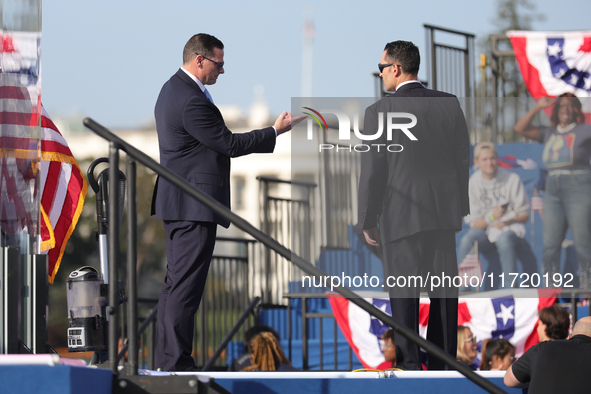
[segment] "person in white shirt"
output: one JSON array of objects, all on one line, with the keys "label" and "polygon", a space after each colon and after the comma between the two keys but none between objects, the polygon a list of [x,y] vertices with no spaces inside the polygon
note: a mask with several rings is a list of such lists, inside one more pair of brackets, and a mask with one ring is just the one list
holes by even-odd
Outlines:
[{"label": "person in white shirt", "polygon": [[[530,274],[538,272],[536,259],[529,245],[524,239],[526,231],[524,223],[529,219],[530,204],[523,183],[517,174],[498,167],[498,154],[493,143],[489,142],[481,142],[474,149],[474,163],[478,169],[469,179],[470,214],[463,219],[471,228],[462,238],[459,245],[458,258],[460,263],[474,246],[474,242],[478,241],[478,252],[483,254],[489,262],[489,272],[499,273],[500,268],[505,274],[504,287],[509,287],[512,281],[515,286],[518,281],[511,280],[510,273],[519,273],[517,266],[517,258],[522,262],[524,272]],[[502,286],[501,280],[494,280],[493,287]]]}]

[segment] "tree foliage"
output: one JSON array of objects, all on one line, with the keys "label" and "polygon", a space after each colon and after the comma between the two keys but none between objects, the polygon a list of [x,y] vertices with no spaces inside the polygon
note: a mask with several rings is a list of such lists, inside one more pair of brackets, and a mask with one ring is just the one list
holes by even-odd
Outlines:
[{"label": "tree foliage", "polygon": [[532,27],[533,22],[546,20],[543,14],[536,12],[536,4],[530,0],[497,0],[496,16],[492,22],[499,29],[498,33],[503,33],[508,30],[532,30],[533,26]]}]

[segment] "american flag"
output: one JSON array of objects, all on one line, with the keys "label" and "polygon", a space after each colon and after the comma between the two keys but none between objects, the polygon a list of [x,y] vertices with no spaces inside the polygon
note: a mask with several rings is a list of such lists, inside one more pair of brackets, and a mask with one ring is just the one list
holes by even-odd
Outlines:
[{"label": "american flag", "polygon": [[[473,277],[477,277],[480,282],[482,275],[482,269],[477,250],[476,251],[477,247],[475,245],[470,251],[464,258],[458,267],[458,273],[460,278],[463,278],[463,287],[475,287],[470,285],[470,279]],[[471,282],[476,284],[476,279]]]},{"label": "american flag", "polygon": [[[86,181],[65,140],[42,106],[40,99],[40,32],[16,32],[0,30],[0,110],[0,150],[2,154],[0,186],[2,194],[0,201],[0,218],[8,234],[15,234],[24,229],[32,236],[41,236],[40,251],[48,255],[48,280],[52,284],[60,265],[66,245],[76,225],[82,210],[87,190]],[[39,229],[36,219],[39,215]]]},{"label": "american flag", "polygon": [[[532,97],[537,98],[549,96],[555,97],[567,92],[573,93],[578,97],[591,97],[591,31],[549,32],[515,31],[508,31],[507,34],[510,39],[525,83]],[[586,101],[583,101],[583,110],[586,116],[586,122],[591,124],[591,109]]]},{"label": "american flag", "polygon": [[48,253],[48,262],[49,282],[52,283],[59,268],[67,242],[72,234],[81,214],[87,190],[87,183],[65,140],[42,106],[41,127],[41,175],[40,179],[41,201],[41,251]]}]

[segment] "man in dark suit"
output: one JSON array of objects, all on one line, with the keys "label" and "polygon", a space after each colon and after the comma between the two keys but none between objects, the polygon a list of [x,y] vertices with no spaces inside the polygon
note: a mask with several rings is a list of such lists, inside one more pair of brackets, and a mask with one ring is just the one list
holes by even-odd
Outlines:
[{"label": "man in dark suit", "polygon": [[[226,126],[219,110],[204,85],[214,85],[219,75],[224,73],[224,47],[221,41],[209,34],[196,34],[188,41],[183,52],[183,66],[163,85],[155,107],[155,116],[159,142],[161,164],[185,179],[193,185],[229,208],[230,204],[230,158],[255,153],[273,153],[277,136],[291,129],[291,115],[284,111],[276,121],[274,126],[241,134],[233,134]],[[195,364],[191,355],[195,315],[201,299],[215,243],[217,225],[228,227],[230,223],[217,215],[210,209],[164,179],[159,179],[156,183],[153,201],[153,209],[158,218],[163,220],[167,238],[167,270],[158,305],[155,367],[167,371],[183,371],[196,369]]]},{"label": "man in dark suit", "polygon": [[[374,143],[370,152],[362,153],[359,189],[359,222],[369,245],[382,247],[384,270],[390,297],[393,318],[418,333],[420,281],[415,278],[422,275],[431,299],[427,339],[439,346],[455,358],[457,340],[458,290],[450,280],[458,274],[455,247],[455,232],[461,229],[463,216],[468,215],[469,139],[465,118],[456,97],[442,92],[426,89],[417,79],[420,61],[419,49],[412,42],[396,41],[386,45],[379,66],[385,89],[394,92],[366,109],[363,134],[372,135],[380,126],[403,125],[393,129],[389,135],[384,131]],[[420,369],[419,348],[396,332],[395,342],[404,354],[403,370]],[[429,357],[428,369],[445,369],[445,364],[435,357]],[[442,274],[450,278],[438,286],[434,275],[441,279]],[[408,124],[413,114],[417,125]]]}]

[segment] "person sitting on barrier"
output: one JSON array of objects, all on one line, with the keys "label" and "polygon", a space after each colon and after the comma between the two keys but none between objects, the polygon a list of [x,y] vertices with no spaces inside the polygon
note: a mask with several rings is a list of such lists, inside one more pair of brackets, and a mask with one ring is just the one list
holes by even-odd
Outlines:
[{"label": "person sitting on barrier", "polygon": [[402,370],[399,368],[397,368],[397,362],[398,356],[397,352],[398,348],[395,347],[394,331],[393,329],[389,329],[382,334],[383,343],[381,347],[384,356],[386,361],[385,361],[375,368],[378,370],[387,370],[391,369]]},{"label": "person sitting on barrier", "polygon": [[480,370],[489,370],[494,371],[507,370],[513,363],[515,359],[515,347],[507,340],[503,338],[498,338],[496,339],[491,339],[487,340],[483,343],[482,354],[483,354],[482,361],[480,365]]},{"label": "person sitting on barrier", "polygon": [[577,321],[573,328],[572,337],[568,340],[562,340],[546,341],[533,346],[526,351],[507,371],[504,377],[504,383],[510,387],[525,387],[529,385],[529,393],[588,393],[591,386],[591,375],[590,371],[591,359],[591,316],[586,316]]},{"label": "person sitting on barrier", "polygon": [[458,252],[458,261],[461,262],[470,252],[477,240],[479,250],[487,259],[489,263],[489,271],[497,271],[500,267],[505,274],[520,272],[516,269],[518,257],[523,266],[523,271],[530,275],[538,272],[536,259],[529,245],[524,238],[526,231],[524,223],[528,221],[530,204],[522,181],[518,175],[499,167],[497,162],[498,154],[494,144],[490,142],[480,142],[474,149],[474,163],[478,168],[470,178],[469,183],[470,207],[470,214],[465,217],[465,222],[470,226],[470,230],[461,239]]},{"label": "person sitting on barrier", "polygon": [[250,352],[251,356],[251,365],[243,369],[243,371],[297,371],[298,369],[292,366],[281,348],[279,343],[273,334],[269,332],[263,332],[252,339]]},{"label": "person sitting on barrier", "polygon": [[570,322],[570,316],[566,309],[558,305],[553,305],[539,311],[539,319],[537,329],[538,337],[540,342],[551,340],[565,339],[569,336]]},{"label": "person sitting on barrier", "polygon": [[244,354],[234,359],[229,367],[229,371],[242,371],[247,367],[251,365],[251,353],[250,355],[251,343],[255,337],[263,332],[270,332],[276,339],[278,343],[280,341],[280,337],[278,333],[272,328],[268,326],[264,325],[257,325],[250,328],[245,332],[243,344],[244,344]]},{"label": "person sitting on barrier", "polygon": [[469,366],[475,370],[476,368],[475,366],[477,354],[477,338],[473,334],[469,327],[463,326],[458,326],[458,330],[457,349],[457,360]]}]

